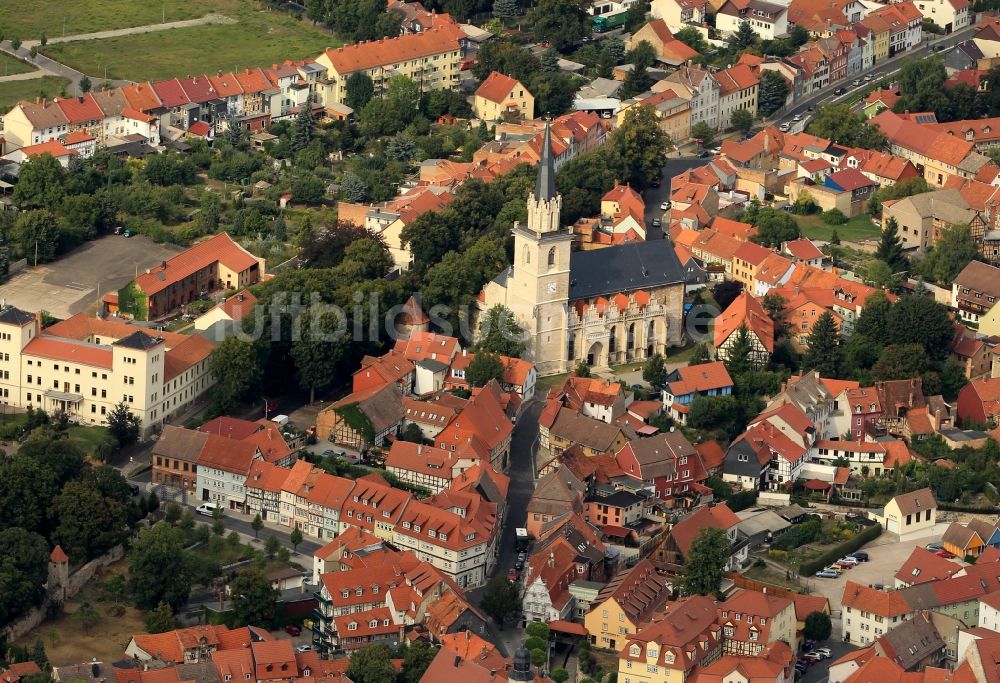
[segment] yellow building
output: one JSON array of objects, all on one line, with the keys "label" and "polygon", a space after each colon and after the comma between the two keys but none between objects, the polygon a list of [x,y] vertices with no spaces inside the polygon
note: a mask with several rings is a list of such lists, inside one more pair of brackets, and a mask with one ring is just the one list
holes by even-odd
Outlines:
[{"label": "yellow building", "polygon": [[404,35],[398,37],[364,42],[326,50],[314,60],[327,70],[326,77],[317,82],[316,91],[322,104],[345,104],[347,79],[354,73],[365,73],[372,79],[376,94],[381,93],[389,79],[395,76],[406,76],[419,84],[421,91],[457,89],[461,58],[461,40],[465,35],[456,24],[444,23],[424,32]]},{"label": "yellow building", "polygon": [[868,513],[874,520],[880,523],[887,532],[897,534],[902,538],[908,536],[915,537],[918,533],[926,535],[932,532],[936,522],[936,501],[932,492],[927,488],[896,496],[890,500],[882,510]]},{"label": "yellow building", "polygon": [[712,597],[696,595],[679,602],[673,603],[658,620],[627,639],[619,655],[618,680],[622,683],[684,683],[693,668],[708,665],[720,658],[723,651],[722,627],[716,623],[717,607]]},{"label": "yellow building", "polygon": [[625,120],[626,112],[637,106],[647,106],[653,109],[661,129],[669,135],[674,142],[685,141],[690,138],[691,118],[691,99],[671,89],[666,89],[642,100],[634,100],[623,102],[622,106],[617,115],[616,123],[619,127]]},{"label": "yellow building", "polygon": [[640,624],[647,622],[653,613],[665,603],[672,589],[666,579],[658,573],[648,559],[644,559],[630,569],[620,572],[600,591],[584,621],[591,643],[600,648],[617,651],[621,649],[631,636],[635,634]]},{"label": "yellow building", "polygon": [[474,99],[474,111],[477,118],[486,121],[497,121],[508,117],[515,118],[532,119],[534,114],[534,96],[521,82],[504,74],[494,71],[486,78],[475,92]]},{"label": "yellow building", "polygon": [[740,245],[733,257],[732,275],[733,279],[743,284],[747,291],[754,291],[755,280],[758,268],[768,256],[773,253],[769,249],[752,242],[746,242]]}]

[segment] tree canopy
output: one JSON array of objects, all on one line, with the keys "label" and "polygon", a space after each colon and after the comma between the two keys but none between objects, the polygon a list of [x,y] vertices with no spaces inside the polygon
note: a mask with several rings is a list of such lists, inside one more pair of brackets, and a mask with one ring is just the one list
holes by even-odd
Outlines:
[{"label": "tree canopy", "polygon": [[730,544],[725,532],[721,529],[707,527],[700,530],[691,545],[684,564],[682,590],[685,595],[708,595],[718,593],[725,569],[730,557]]}]

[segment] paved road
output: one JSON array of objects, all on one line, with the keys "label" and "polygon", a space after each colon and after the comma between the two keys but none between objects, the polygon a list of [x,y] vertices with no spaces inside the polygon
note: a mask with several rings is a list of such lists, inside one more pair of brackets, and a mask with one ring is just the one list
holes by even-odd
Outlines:
[{"label": "paved road", "polygon": [[[511,466],[507,473],[511,479],[508,492],[506,518],[500,541],[500,550],[495,572],[504,575],[516,560],[515,528],[524,527],[527,519],[527,505],[534,490],[534,454],[538,432],[538,419],[544,406],[544,397],[529,404],[518,419],[513,432],[511,448]],[[490,640],[509,655],[513,653],[525,636],[519,626],[501,631],[491,621],[488,625],[490,630]],[[466,593],[472,605],[479,605],[484,589],[480,588]]]},{"label": "paved road", "polygon": [[857,646],[834,639],[819,643],[819,646],[828,647],[831,651],[831,658],[812,665],[797,683],[825,683],[828,681],[829,669],[830,664],[849,652],[858,649]]},{"label": "paved road", "polygon": [[662,218],[664,212],[660,210],[660,204],[669,198],[671,181],[673,177],[689,169],[705,165],[711,159],[693,157],[669,158],[662,171],[660,188],[650,187],[643,194],[645,205],[645,219],[648,230],[653,218]]},{"label": "paved road", "polygon": [[[235,19],[216,13],[212,13],[193,19],[151,24],[119,29],[47,38],[47,45],[85,40],[103,39],[156,32],[180,28],[185,28],[208,24],[229,24],[238,23]],[[34,46],[40,47],[40,40],[26,40],[22,42],[24,48],[29,49]]]}]

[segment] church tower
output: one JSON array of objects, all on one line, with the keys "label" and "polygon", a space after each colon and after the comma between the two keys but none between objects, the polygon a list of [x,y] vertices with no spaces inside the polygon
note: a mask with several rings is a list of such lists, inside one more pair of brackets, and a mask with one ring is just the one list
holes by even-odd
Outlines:
[{"label": "church tower", "polygon": [[526,226],[516,224],[514,228],[514,261],[507,287],[508,306],[521,325],[528,331],[528,354],[541,376],[563,372],[567,365],[568,294],[570,277],[570,258],[573,233],[560,225],[561,197],[556,190],[554,160],[552,156],[550,125],[546,124],[534,191],[528,198],[527,206],[528,220]]}]

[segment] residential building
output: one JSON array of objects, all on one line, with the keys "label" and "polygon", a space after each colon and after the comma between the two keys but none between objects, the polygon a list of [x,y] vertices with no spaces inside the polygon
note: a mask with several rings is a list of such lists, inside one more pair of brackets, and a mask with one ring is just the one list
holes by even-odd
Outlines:
[{"label": "residential building", "polygon": [[628,50],[643,41],[649,42],[653,47],[656,53],[657,60],[672,66],[679,66],[698,56],[696,52],[685,44],[674,37],[666,22],[662,19],[654,19],[634,33],[627,45]]},{"label": "residential building", "polygon": [[941,28],[947,34],[964,29],[970,26],[974,15],[970,3],[966,0],[915,0],[914,4],[920,12],[924,19],[928,19]]},{"label": "residential building", "polygon": [[389,435],[396,435],[405,416],[401,392],[396,384],[387,384],[357,391],[321,410],[317,418],[317,438],[346,446],[359,451],[366,450],[369,446],[382,446]]},{"label": "residential building", "polygon": [[661,547],[657,552],[659,558],[668,565],[682,566],[689,555],[692,543],[703,528],[714,528],[725,532],[730,544],[730,557],[726,564],[726,571],[735,571],[746,564],[749,554],[749,540],[739,529],[740,520],[724,502],[701,507],[675,525],[670,531]]},{"label": "residential building", "polygon": [[716,18],[716,28],[725,34],[736,33],[743,22],[747,22],[757,35],[764,40],[773,40],[788,34],[788,8],[784,5],[757,0],[726,0],[719,9]]},{"label": "residential building", "polygon": [[163,484],[178,488],[190,495],[196,494],[197,485],[197,459],[209,435],[201,432],[172,425],[164,425],[160,438],[154,444],[150,457],[152,468],[151,481],[155,484]]},{"label": "residential building", "polygon": [[872,518],[879,523],[890,533],[896,534],[902,537],[914,537],[921,533],[929,533],[936,523],[936,514],[937,504],[934,496],[930,489],[925,488],[912,492],[898,495],[890,500],[883,509],[869,513]]},{"label": "residential building", "polygon": [[486,121],[496,121],[508,118],[519,119],[517,118],[530,119],[534,117],[534,97],[528,89],[519,81],[495,70],[482,82],[475,92],[473,110],[477,118]]},{"label": "residential building", "polygon": [[957,413],[960,420],[964,422],[974,422],[980,424],[986,424],[1000,417],[1000,378],[987,378],[985,379],[977,379],[964,386],[959,392],[957,404]]},{"label": "residential building", "polygon": [[642,481],[646,489],[672,507],[691,507],[697,504],[704,489],[701,485],[709,477],[698,452],[680,431],[662,433],[646,438],[632,439],[616,453],[615,459],[625,476]]},{"label": "residential building", "polygon": [[618,676],[626,683],[685,683],[696,667],[709,666],[723,655],[723,628],[717,624],[716,604],[711,597],[695,595],[673,604],[661,617],[634,634],[620,640]]},{"label": "residential building", "polygon": [[758,301],[744,290],[714,322],[714,345],[717,359],[727,360],[729,351],[738,340],[744,338],[748,339],[751,350],[749,357],[754,367],[762,367],[767,363],[774,348],[774,323]]},{"label": "residential building", "polygon": [[980,322],[980,318],[990,312],[994,307],[1000,294],[1000,268],[977,261],[972,261],[957,275],[952,283],[951,294],[951,306],[958,310],[959,316],[962,321],[976,325]]},{"label": "residential building", "polygon": [[568,467],[558,467],[540,479],[528,503],[527,510],[526,528],[529,534],[536,538],[541,536],[543,530],[549,527],[552,522],[571,514],[582,514],[584,510],[584,498],[587,492],[587,486],[575,476]]},{"label": "residential building", "polygon": [[[654,93],[662,83],[675,92],[680,97],[688,99],[690,114],[690,125],[693,126],[700,122],[705,122],[714,127],[717,123],[719,112],[720,84],[711,72],[694,67],[684,66],[670,74],[663,80],[653,86]],[[666,3],[679,7],[687,5],[704,8],[708,4],[702,0],[666,0]],[[691,12],[697,13],[698,9],[692,9]]]},{"label": "residential building", "polygon": [[847,580],[842,598],[843,612],[843,632],[845,641],[864,646],[873,643],[890,629],[912,616],[913,610],[904,598],[902,591],[886,591],[863,585]]},{"label": "residential building", "polygon": [[422,92],[445,89],[454,90],[458,84],[462,49],[460,43],[465,34],[454,24],[442,23],[425,31],[372,41],[367,41],[326,50],[315,59],[316,64],[326,69],[326,77],[317,81],[315,90],[322,104],[326,105],[346,103],[346,82],[353,73],[364,73],[372,79],[376,93],[382,93],[390,77],[401,75],[410,78],[418,83]]},{"label": "residential building", "polygon": [[986,546],[987,539],[983,539],[974,527],[951,522],[942,537],[941,543],[947,551],[961,558],[970,557],[976,558],[980,555]]},{"label": "residential building", "polygon": [[662,19],[672,32],[676,32],[682,29],[687,25],[695,25],[699,26],[704,24],[709,11],[709,3],[705,0],[654,0],[651,4],[651,16],[655,19]]},{"label": "residential building", "polygon": [[[720,82],[719,115],[716,127],[719,130],[728,129],[732,124],[732,113],[739,109],[747,109],[751,115],[756,116],[758,105],[759,75],[755,74],[746,64],[738,64],[716,73],[715,78]],[[769,4],[761,2],[762,5]]]},{"label": "residential building", "polygon": [[945,642],[939,634],[929,614],[925,612],[917,612],[912,618],[897,625],[875,640],[874,647],[878,656],[888,659],[907,671],[922,671],[928,667],[940,666],[944,664],[943,658]]},{"label": "residential building", "polygon": [[694,400],[699,397],[723,396],[730,395],[733,389],[733,383],[723,362],[715,362],[679,368],[669,374],[662,392],[663,408],[672,418],[682,423],[686,423],[687,415]]},{"label": "residential building", "polygon": [[672,589],[666,578],[660,575],[648,559],[642,559],[634,566],[620,572],[600,591],[584,621],[591,643],[599,648],[617,651],[635,634],[641,624],[645,623],[666,601]]},{"label": "residential building", "polygon": [[939,556],[934,552],[918,546],[912,550],[910,555],[896,573],[894,577],[894,588],[898,589],[949,578],[959,572],[961,566],[955,562]]},{"label": "residential building", "polygon": [[741,588],[717,606],[718,623],[723,628],[724,654],[755,657],[760,655],[770,642],[783,641],[791,647],[797,644],[795,603],[789,598]]},{"label": "residential building", "polygon": [[140,275],[118,292],[120,311],[139,320],[152,320],[164,317],[182,306],[218,289],[231,290],[244,288],[259,281],[264,273],[264,263],[234,241],[227,233],[223,232],[190,248]]},{"label": "residential building", "polygon": [[264,459],[254,444],[212,434],[208,434],[197,459],[196,486],[196,494],[200,500],[215,503],[225,508],[240,511],[245,510],[246,500],[246,484],[253,462]]}]

